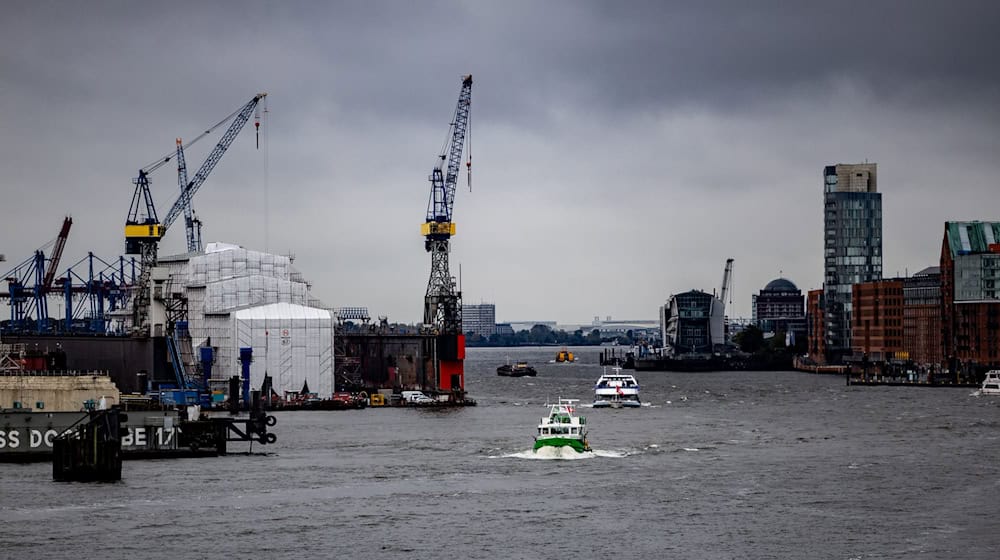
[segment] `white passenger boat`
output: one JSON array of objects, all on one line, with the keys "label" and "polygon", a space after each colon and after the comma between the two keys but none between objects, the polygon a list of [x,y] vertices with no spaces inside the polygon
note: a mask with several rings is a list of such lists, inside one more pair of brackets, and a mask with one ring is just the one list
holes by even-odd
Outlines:
[{"label": "white passenger boat", "polygon": [[1000,395],[1000,370],[992,370],[987,373],[980,390],[980,394],[987,395]]},{"label": "white passenger boat", "polygon": [[540,449],[547,447],[560,448],[568,448],[579,453],[589,452],[591,449],[587,440],[586,418],[574,415],[577,399],[564,399],[560,398],[556,404],[551,405],[550,412],[548,416],[541,419],[537,429],[533,451],[537,453]]},{"label": "white passenger boat", "polygon": [[639,396],[640,386],[632,374],[622,374],[622,368],[615,366],[609,374],[606,368],[595,384],[595,393],[593,405],[596,408],[604,408],[641,407]]}]

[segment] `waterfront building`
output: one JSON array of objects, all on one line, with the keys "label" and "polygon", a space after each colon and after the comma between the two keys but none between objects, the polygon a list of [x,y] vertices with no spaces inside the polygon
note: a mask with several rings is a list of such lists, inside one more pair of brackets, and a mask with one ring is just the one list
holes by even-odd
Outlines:
[{"label": "waterfront building", "polygon": [[725,334],[724,303],[715,296],[698,290],[692,290],[684,293],[672,295],[667,304],[660,308],[663,344],[669,353],[676,355],[692,353],[703,354],[719,351],[725,346]]},{"label": "waterfront building", "polygon": [[877,188],[877,168],[875,163],[829,165],[824,168],[824,290],[825,342],[827,357],[834,363],[839,363],[851,350],[852,285],[882,279],[882,200]]},{"label": "waterfront building", "polygon": [[1000,244],[1000,222],[945,222],[940,264],[942,311],[942,356],[947,366],[954,372],[977,373],[988,368],[1000,366]]},{"label": "waterfront building", "polygon": [[807,292],[807,337],[808,341],[807,345],[809,358],[817,363],[823,364],[826,362],[825,329],[825,319],[823,311],[823,289],[815,289]]},{"label": "waterfront building", "polygon": [[876,281],[859,283],[852,286],[852,355],[849,361],[863,361],[866,357],[868,362],[881,363],[896,361],[904,361],[908,359],[903,344],[903,279],[886,279]]},{"label": "waterfront building", "polygon": [[753,323],[763,331],[775,333],[779,332],[792,333],[794,337],[799,338],[807,335],[805,303],[802,293],[789,279],[779,278],[768,283],[759,293],[752,296],[752,314]]},{"label": "waterfront building", "polygon": [[903,317],[904,349],[915,364],[926,366],[938,365],[942,362],[941,313],[941,281],[940,268],[936,266],[926,268],[903,281]]},{"label": "waterfront building", "polygon": [[462,306],[462,324],[464,332],[488,337],[496,333],[495,310],[495,304],[489,303],[482,303],[478,304],[466,304]]}]

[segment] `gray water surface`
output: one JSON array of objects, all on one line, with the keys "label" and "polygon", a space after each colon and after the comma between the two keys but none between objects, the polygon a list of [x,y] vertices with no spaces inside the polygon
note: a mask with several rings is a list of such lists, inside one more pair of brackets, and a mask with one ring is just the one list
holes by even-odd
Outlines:
[{"label": "gray water surface", "polygon": [[[550,363],[558,348],[470,349],[466,365],[468,390],[479,406],[451,410],[403,409],[278,413],[277,444],[253,449],[260,454],[214,458],[125,462],[121,484],[53,483],[50,464],[0,465],[0,558],[540,558],[899,558],[996,558],[1000,537],[1000,398],[977,397],[972,389],[845,386],[843,378],[794,372],[637,373],[646,407],[620,410],[580,408],[588,420],[594,457],[574,460],[531,459],[532,436],[547,403],[564,396],[589,402],[600,369],[597,348],[574,348],[581,361],[570,365]],[[508,358],[528,360],[540,372],[536,378],[499,378],[494,369]]]}]

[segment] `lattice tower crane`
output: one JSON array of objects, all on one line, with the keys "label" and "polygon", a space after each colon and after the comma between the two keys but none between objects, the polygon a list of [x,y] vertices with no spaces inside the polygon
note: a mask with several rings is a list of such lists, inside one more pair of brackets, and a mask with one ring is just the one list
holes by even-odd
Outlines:
[{"label": "lattice tower crane", "polygon": [[[182,185],[180,195],[161,222],[158,218],[149,187],[149,175],[175,157],[183,154],[184,145],[178,144],[176,149],[139,170],[138,178],[132,180],[136,186],[125,227],[126,254],[140,254],[141,272],[133,298],[133,333],[148,336],[150,324],[149,309],[151,301],[150,281],[153,270],[156,266],[158,242],[180,214],[184,211],[188,228],[188,247],[190,252],[195,239],[192,227],[194,221],[186,219],[191,210],[191,199],[232,143],[260,102],[268,94],[260,92],[242,107],[199,135],[186,146],[191,145],[226,123],[232,121],[229,127],[204,162],[192,180]],[[259,118],[254,124],[259,132]],[[186,165],[183,173],[186,177]]]},{"label": "lattice tower crane", "polygon": [[[457,231],[452,220],[455,191],[462,158],[462,151],[468,137],[472,79],[471,74],[463,77],[459,96],[454,115],[444,145],[430,176],[431,189],[425,222],[420,230],[425,239],[425,250],[431,254],[431,271],[425,295],[424,312],[424,324],[437,332],[438,388],[442,390],[463,390],[464,337],[462,331],[461,295],[449,270],[450,239]],[[471,147],[470,158],[466,165],[471,177]]]}]

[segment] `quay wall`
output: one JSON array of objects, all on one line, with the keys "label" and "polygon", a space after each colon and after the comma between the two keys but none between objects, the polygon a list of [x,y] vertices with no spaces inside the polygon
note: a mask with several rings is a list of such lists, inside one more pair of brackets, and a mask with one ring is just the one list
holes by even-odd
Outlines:
[{"label": "quay wall", "polygon": [[18,408],[39,409],[49,412],[73,412],[83,410],[85,401],[99,402],[103,397],[108,406],[120,403],[120,392],[108,376],[88,373],[82,374],[54,375],[35,374],[26,375],[0,375],[0,409],[13,409],[19,404]]}]

